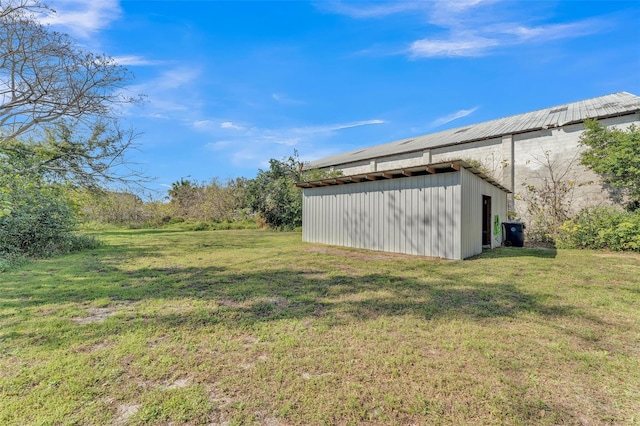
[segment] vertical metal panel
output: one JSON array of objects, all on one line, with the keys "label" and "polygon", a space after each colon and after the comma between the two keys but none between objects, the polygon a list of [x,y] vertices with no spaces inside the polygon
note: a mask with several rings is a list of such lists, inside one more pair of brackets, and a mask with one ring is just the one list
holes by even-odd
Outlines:
[{"label": "vertical metal panel", "polygon": [[[502,221],[506,214],[506,193],[466,171],[455,172],[314,188],[303,189],[303,240],[354,247],[456,259],[468,257],[481,252],[482,208],[481,200],[483,194],[492,196],[492,215],[499,214]],[[493,238],[492,245],[499,245],[499,235]]]}]

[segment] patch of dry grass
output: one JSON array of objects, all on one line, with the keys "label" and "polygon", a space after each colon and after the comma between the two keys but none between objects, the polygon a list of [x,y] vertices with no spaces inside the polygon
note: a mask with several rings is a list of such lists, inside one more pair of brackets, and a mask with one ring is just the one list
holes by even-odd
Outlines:
[{"label": "patch of dry grass", "polygon": [[165,232],[161,231],[113,231],[101,233],[108,245],[97,250],[30,264],[0,276],[0,424],[274,424],[632,424],[640,422],[637,402],[640,398],[640,290],[637,254],[500,248],[463,263],[301,243],[299,234],[256,231]]}]

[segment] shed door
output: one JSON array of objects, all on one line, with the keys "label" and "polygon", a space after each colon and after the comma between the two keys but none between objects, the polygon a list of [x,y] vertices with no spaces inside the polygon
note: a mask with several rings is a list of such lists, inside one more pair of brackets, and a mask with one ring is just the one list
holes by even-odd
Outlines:
[{"label": "shed door", "polygon": [[482,215],[482,246],[491,246],[491,197],[484,195],[482,197],[483,204]]}]

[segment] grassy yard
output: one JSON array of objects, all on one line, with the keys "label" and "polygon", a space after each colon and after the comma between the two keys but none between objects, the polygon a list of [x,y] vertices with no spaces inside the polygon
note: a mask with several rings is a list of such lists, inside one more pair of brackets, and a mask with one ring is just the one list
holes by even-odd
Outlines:
[{"label": "grassy yard", "polygon": [[522,249],[498,249],[471,260],[456,262],[300,243],[300,234],[250,230],[187,232],[151,230],[101,232],[106,245],[100,249],[33,263],[0,275],[0,424],[264,424],[269,425],[312,424],[640,424],[640,254]]}]

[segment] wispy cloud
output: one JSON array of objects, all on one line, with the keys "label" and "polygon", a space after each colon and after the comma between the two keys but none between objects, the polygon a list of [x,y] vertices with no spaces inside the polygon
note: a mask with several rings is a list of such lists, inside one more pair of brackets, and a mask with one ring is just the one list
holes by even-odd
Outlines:
[{"label": "wispy cloud", "polygon": [[261,167],[268,163],[268,158],[281,158],[291,155],[292,147],[301,147],[312,150],[314,146],[320,145],[335,133],[343,130],[365,126],[383,124],[385,120],[375,119],[350,122],[298,127],[272,128],[264,128],[257,126],[237,126],[235,134],[227,131],[236,125],[231,121],[221,123],[218,127],[210,125],[215,120],[205,120],[203,125],[197,128],[208,132],[213,136],[219,136],[220,140],[206,144],[204,148],[214,151],[225,150],[235,165],[246,166],[249,161],[256,166]]},{"label": "wispy cloud", "polygon": [[199,92],[198,88],[201,71],[196,67],[187,67],[182,65],[178,67],[165,69],[154,77],[147,80],[144,83],[130,86],[127,92],[145,94],[145,99],[142,115],[149,118],[184,120],[193,125],[193,112],[200,104]]},{"label": "wispy cloud", "polygon": [[148,59],[141,56],[135,55],[124,55],[120,56],[116,56],[112,58],[120,65],[127,66],[150,66],[159,65],[163,63],[163,61],[160,61]]},{"label": "wispy cloud", "polygon": [[324,133],[333,132],[350,128],[372,125],[380,124],[384,124],[386,122],[384,120],[375,119],[369,120],[358,121],[346,123],[336,124],[332,124],[321,126],[314,126],[298,128],[294,128],[290,130],[292,133],[305,134],[309,134]]},{"label": "wispy cloud", "polygon": [[486,53],[489,48],[496,46],[500,44],[499,40],[471,35],[466,37],[452,38],[447,40],[425,39],[418,40],[412,43],[409,49],[413,58],[430,57],[448,57],[463,56],[467,57],[480,56]]},{"label": "wispy cloud", "polygon": [[81,38],[89,38],[95,33],[109,26],[112,22],[120,17],[122,13],[119,0],[103,0],[97,1],[75,0],[54,0],[49,4],[56,13],[51,13],[41,19],[42,22],[56,26],[62,27],[64,31]]},{"label": "wispy cloud", "polygon": [[272,95],[272,99],[273,99],[279,103],[287,105],[302,105],[306,102],[287,96],[286,94],[280,93],[273,93]]},{"label": "wispy cloud", "polygon": [[224,129],[241,130],[243,129],[243,127],[234,123],[230,121],[225,121],[220,124],[220,128]]},{"label": "wispy cloud", "polygon": [[431,122],[431,128],[435,128],[472,114],[479,108],[475,107],[470,109],[464,109],[460,110],[448,115],[440,117]]},{"label": "wispy cloud", "polygon": [[420,1],[404,1],[382,2],[367,2],[349,3],[338,1],[330,1],[328,2],[317,2],[316,5],[317,8],[328,12],[348,16],[356,19],[375,18],[379,18],[386,17],[391,15],[425,9],[428,2]]},{"label": "wispy cloud", "polygon": [[581,37],[598,32],[602,26],[596,21],[591,20],[564,24],[556,24],[536,26],[528,26],[516,23],[499,25],[494,25],[472,29],[452,29],[446,39],[426,38],[413,42],[408,49],[411,57],[416,58],[441,57],[454,57],[458,56],[471,57],[484,56],[490,54],[494,48],[503,47],[512,47],[525,44],[542,43],[554,40]]},{"label": "wispy cloud", "polygon": [[[401,13],[421,14],[430,25],[425,27],[425,32],[429,35],[409,43],[404,49],[387,49],[389,55],[400,52],[414,59],[445,57],[473,57],[484,56],[495,53],[498,49],[536,43],[543,43],[555,40],[581,37],[599,32],[603,27],[603,23],[595,20],[585,20],[559,24],[546,24],[532,25],[536,16],[521,17],[501,6],[502,0],[439,0],[433,1],[410,2],[398,1],[351,3],[333,2],[320,4],[319,8],[356,19],[369,19],[385,17]],[[368,52],[372,49],[364,49],[360,52]]]},{"label": "wispy cloud", "polygon": [[588,20],[566,24],[552,24],[544,26],[530,27],[516,24],[512,26],[507,26],[502,29],[503,34],[514,35],[518,41],[524,42],[529,40],[546,41],[572,37],[578,37],[588,35],[593,33],[599,31],[602,26],[600,22],[593,20]]}]

